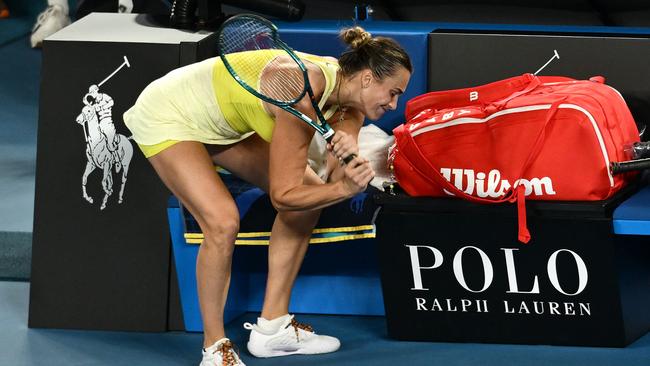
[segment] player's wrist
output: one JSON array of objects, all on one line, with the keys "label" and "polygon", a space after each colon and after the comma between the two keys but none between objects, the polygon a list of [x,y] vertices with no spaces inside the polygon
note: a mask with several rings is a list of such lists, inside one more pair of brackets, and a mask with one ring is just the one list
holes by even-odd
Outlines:
[{"label": "player's wrist", "polygon": [[337,187],[337,195],[338,195],[343,198],[349,198],[355,195],[356,194],[355,190],[353,186],[346,181],[348,180],[345,176],[344,178],[334,183]]}]

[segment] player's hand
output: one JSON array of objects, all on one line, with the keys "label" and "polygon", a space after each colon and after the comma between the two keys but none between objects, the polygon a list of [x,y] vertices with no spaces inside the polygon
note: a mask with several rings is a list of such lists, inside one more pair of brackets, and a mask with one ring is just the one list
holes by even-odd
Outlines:
[{"label": "player's hand", "polygon": [[344,176],[342,180],[344,187],[351,197],[352,196],[365,190],[370,181],[374,178],[375,174],[374,170],[371,168],[369,160],[362,157],[357,156],[346,165],[344,172]]},{"label": "player's hand", "polygon": [[327,145],[327,149],[340,161],[344,161],[344,159],[351,155],[357,156],[359,155],[359,151],[356,139],[351,135],[343,131],[337,131],[332,138],[331,142]]}]

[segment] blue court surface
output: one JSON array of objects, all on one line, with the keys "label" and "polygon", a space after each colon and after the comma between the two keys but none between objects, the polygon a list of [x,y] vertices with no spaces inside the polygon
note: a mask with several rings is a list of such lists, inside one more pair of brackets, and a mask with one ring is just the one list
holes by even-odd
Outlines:
[{"label": "blue court surface", "polygon": [[[605,348],[542,346],[411,342],[399,342],[387,338],[384,317],[323,316],[309,315],[298,316],[301,322],[310,323],[319,333],[335,335],[340,338],[343,347],[336,353],[314,356],[294,356],[266,359],[256,359],[249,355],[245,349],[247,331],[242,328],[242,323],[254,321],[257,315],[250,313],[233,320],[226,328],[230,338],[240,347],[243,361],[250,365],[436,365],[456,366],[478,365],[482,366],[525,365],[575,365],[604,366],[608,365],[646,366],[650,364],[650,333],[623,349]],[[13,366],[101,366],[148,366],[199,365],[202,334],[179,332],[155,333],[140,333],[39,329],[28,329],[26,324],[29,293],[29,282],[0,282],[0,365]]]}]

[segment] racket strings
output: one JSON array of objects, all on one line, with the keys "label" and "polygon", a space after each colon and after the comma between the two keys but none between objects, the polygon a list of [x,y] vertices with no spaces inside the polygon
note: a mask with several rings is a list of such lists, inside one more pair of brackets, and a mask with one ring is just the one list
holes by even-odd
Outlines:
[{"label": "racket strings", "polygon": [[284,57],[276,57],[265,67],[260,80],[260,93],[272,99],[283,102],[287,102],[294,101],[299,98],[305,89],[305,83],[302,71],[294,61]]},{"label": "racket strings", "polygon": [[273,30],[266,25],[257,21],[249,19],[240,19],[230,23],[223,29],[220,35],[219,41],[223,54],[259,49],[268,49],[277,48],[276,41],[273,36]]},{"label": "racket strings", "polygon": [[[300,68],[278,43],[273,30],[266,24],[252,18],[242,18],[229,22],[222,30],[219,36],[218,43],[221,53],[235,73],[239,80],[266,97],[282,102],[293,102],[302,94],[305,87],[304,77]],[[288,57],[280,57],[284,54]]]},{"label": "racket strings", "polygon": [[247,18],[241,18],[230,22],[222,30],[219,36],[218,43],[222,55],[230,65],[237,76],[242,81],[249,86],[257,90],[260,74],[259,65],[264,65],[268,62],[269,54],[262,52],[247,52],[245,51],[266,50],[268,51],[280,49],[279,48],[273,36],[273,30],[265,24],[253,19]]}]

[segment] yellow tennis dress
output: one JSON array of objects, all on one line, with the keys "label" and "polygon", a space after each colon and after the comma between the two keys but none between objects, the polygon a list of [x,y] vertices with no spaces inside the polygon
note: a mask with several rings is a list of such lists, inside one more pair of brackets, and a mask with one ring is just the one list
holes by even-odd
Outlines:
[{"label": "yellow tennis dress", "polygon": [[[261,100],[247,91],[230,75],[219,57],[215,57],[174,70],[154,81],[145,88],[135,103],[123,116],[124,121],[147,158],[154,155],[180,141],[196,141],[208,144],[226,145],[236,143],[255,133],[265,140],[270,142],[274,123],[273,117],[265,111]],[[326,82],[325,89],[319,103],[321,110],[333,91],[339,66],[336,62],[324,57],[298,53],[301,59],[317,65],[324,74]],[[264,67],[284,52],[274,50],[245,51],[233,57],[231,62],[245,62],[252,63],[252,69],[258,81]],[[329,118],[336,110],[336,105],[323,113],[325,118]]]}]

